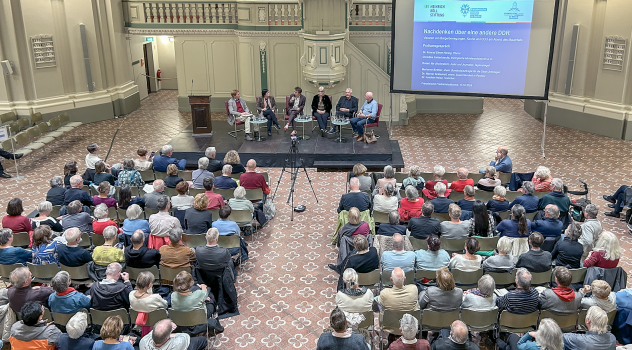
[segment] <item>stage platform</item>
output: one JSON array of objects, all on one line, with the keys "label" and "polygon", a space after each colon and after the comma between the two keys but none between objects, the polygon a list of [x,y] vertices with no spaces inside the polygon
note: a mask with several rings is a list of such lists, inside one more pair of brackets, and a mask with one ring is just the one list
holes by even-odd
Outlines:
[{"label": "stage platform", "polygon": [[[379,169],[391,164],[394,168],[404,168],[403,160],[398,142],[389,140],[386,124],[382,123],[376,128],[372,128],[380,137],[377,142],[370,145],[353,139],[351,129],[343,129],[342,137],[347,139],[347,143],[337,143],[333,141],[338,138],[338,133],[321,137],[319,131],[310,132],[312,123],[306,123],[305,135],[310,136],[310,140],[298,140],[299,151],[306,167],[322,169],[349,169],[357,162],[365,163],[368,169]],[[243,131],[238,133],[238,137],[234,138],[227,133],[234,128],[225,122],[213,121],[213,136],[193,136],[191,125],[168,142],[174,147],[173,157],[187,160],[187,168],[197,169],[197,160],[204,155],[204,150],[211,145],[217,149],[217,159],[222,159],[229,150],[238,150],[241,161],[244,166],[248,159],[255,159],[260,167],[282,167],[291,145],[290,131],[284,132],[284,128],[277,132],[273,127],[272,136],[268,136],[264,127],[262,135],[266,140],[261,142],[245,140]],[[298,137],[302,135],[300,124],[297,129]]]}]

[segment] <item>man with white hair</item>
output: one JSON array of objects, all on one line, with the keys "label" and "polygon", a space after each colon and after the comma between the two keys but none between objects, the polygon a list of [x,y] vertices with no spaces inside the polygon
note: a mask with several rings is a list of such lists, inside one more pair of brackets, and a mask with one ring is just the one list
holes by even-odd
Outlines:
[{"label": "man with white hair", "polygon": [[163,179],[159,179],[154,181],[152,185],[154,190],[153,192],[146,193],[143,197],[145,201],[145,208],[153,209],[157,209],[157,199],[165,195],[164,188],[165,190],[165,184]]},{"label": "man with white hair", "polygon": [[93,206],[92,198],[87,192],[82,190],[83,184],[83,178],[79,175],[75,175],[70,178],[70,182],[71,188],[67,190],[64,194],[64,205],[67,205],[75,200],[79,200],[83,205],[88,206]]},{"label": "man with white hair", "polygon": [[592,250],[596,243],[603,230],[602,226],[600,222],[597,217],[599,211],[598,207],[594,204],[588,204],[584,210],[585,220],[581,225],[581,230],[582,234],[578,240],[579,243],[583,245],[584,249],[584,252],[581,258],[581,261],[585,260],[588,255],[588,253]]},{"label": "man with white hair", "polygon": [[369,194],[360,191],[360,180],[356,177],[352,177],[349,181],[350,192],[342,195],[339,204],[337,211],[339,213],[344,210],[349,211],[352,207],[356,207],[361,212],[372,209],[372,203]]},{"label": "man with white hair", "polygon": [[[504,146],[499,146],[496,151],[495,158],[494,160],[490,162],[489,166],[493,166],[497,172],[508,173],[512,173],[512,162],[508,154],[508,149]],[[480,169],[478,173],[484,173],[486,169]]]},{"label": "man with white hair", "polygon": [[588,310],[585,320],[586,326],[588,330],[585,334],[573,333],[563,333],[564,350],[615,350],[616,346],[616,339],[614,335],[608,331],[608,317],[605,311],[603,311],[599,306],[591,306]]},{"label": "man with white hair", "polygon": [[468,178],[469,173],[467,169],[462,167],[457,170],[457,176],[459,180],[455,181],[453,181],[450,185],[449,189],[453,191],[461,192],[465,192],[464,191],[465,186],[469,185],[470,186],[474,186],[474,182],[472,178]]},{"label": "man with white hair", "polygon": [[[130,309],[129,295],[133,289],[129,279],[129,273],[122,272],[122,266],[118,263],[110,263],[105,272],[106,278],[102,281],[93,283],[89,290],[84,293],[92,298],[92,308],[98,310],[109,311],[121,308]],[[124,282],[118,282],[121,277]]]},{"label": "man with white hair", "polygon": [[558,207],[554,204],[548,204],[544,210],[544,218],[539,220],[535,220],[531,222],[531,232],[540,232],[545,238],[549,237],[553,238],[557,238],[561,236],[563,227],[563,223],[559,219],[560,211]]},{"label": "man with white hair", "polygon": [[565,218],[568,214],[571,202],[568,196],[564,192],[564,185],[562,180],[558,178],[554,178],[551,182],[550,187],[552,191],[549,193],[541,197],[538,203],[538,210],[544,210],[548,204],[555,204],[558,208],[560,213],[560,217],[562,222],[566,222]]},{"label": "man with white hair", "polygon": [[442,329],[439,333],[439,335],[432,345],[431,350],[479,350],[479,346],[469,340],[468,329],[466,324],[459,320],[455,320],[451,325],[450,330]]},{"label": "man with white hair", "polygon": [[445,184],[442,182],[438,182],[434,185],[434,189],[438,196],[430,201],[434,206],[434,212],[439,213],[448,213],[450,204],[454,204],[454,201],[446,197],[445,194],[447,189]]},{"label": "man with white hair", "polygon": [[21,267],[13,270],[9,277],[12,286],[7,291],[7,296],[9,303],[9,305],[14,312],[19,312],[25,303],[31,301],[37,301],[48,307],[49,296],[55,292],[51,287],[39,286],[31,287],[32,279],[33,276],[28,267]]},{"label": "man with white hair", "polygon": [[153,161],[153,167],[155,171],[166,172],[167,166],[170,164],[176,164],[179,170],[185,170],[186,163],[186,159],[177,160],[177,159],[171,157],[173,153],[173,149],[172,145],[166,144],[161,149],[161,155],[157,156],[154,156]]},{"label": "man with white hair", "polygon": [[82,232],[93,232],[93,228],[92,224],[94,220],[92,216],[88,213],[82,211],[83,207],[79,200],[75,200],[68,204],[66,208],[67,212],[67,215],[62,216],[61,223],[64,230],[68,230],[70,228],[76,227]]},{"label": "man with white hair", "polygon": [[241,174],[239,179],[240,183],[240,186],[242,186],[246,189],[255,189],[259,188],[262,189],[264,200],[265,200],[267,195],[270,194],[271,190],[266,182],[264,176],[256,171],[256,167],[257,165],[255,159],[249,159],[246,165],[246,172]]},{"label": "man with white hair", "polygon": [[83,312],[78,312],[66,323],[66,333],[61,334],[57,343],[57,349],[92,349],[95,341],[86,334],[85,331],[88,327],[87,314]]},{"label": "man with white hair", "polygon": [[81,240],[81,231],[75,227],[66,230],[64,233],[65,240],[67,241],[66,245],[57,245],[57,254],[60,264],[71,267],[81,266],[93,260],[89,251],[79,246],[78,245]]},{"label": "man with white hair", "polygon": [[215,159],[216,155],[216,148],[214,147],[207,147],[205,151],[205,156],[209,159],[209,163],[207,169],[209,172],[213,172],[221,170],[223,166],[223,162],[221,160],[217,160]]},{"label": "man with white hair", "polygon": [[170,204],[169,198],[164,195],[157,199],[157,209],[160,211],[156,214],[152,214],[149,219],[149,224],[151,232],[147,246],[154,249],[159,249],[163,244],[167,243],[165,238],[168,236],[170,231],[175,228],[181,228],[180,220],[169,214]]},{"label": "man with white hair", "polygon": [[172,333],[177,326],[169,319],[164,319],[155,324],[152,331],[142,338],[139,345],[140,350],[203,350],[207,349],[207,338],[202,336],[192,337],[185,333]]},{"label": "man with white hair", "polygon": [[[353,115],[358,109],[358,99],[352,95],[352,89],[348,87],[345,91],[345,95],[341,96],[336,106],[336,114],[339,118],[343,118],[352,119]],[[334,124],[331,129],[327,132],[330,134],[336,133],[336,127]]]},{"label": "man with white hair", "polygon": [[531,287],[531,283],[532,277],[530,272],[524,268],[519,268],[516,273],[515,282],[517,289],[510,291],[496,300],[496,305],[499,309],[508,311],[515,314],[528,314],[537,311],[539,306],[539,295],[538,291]]},{"label": "man with white hair", "polygon": [[199,269],[211,271],[222,269],[226,267],[231,267],[231,268],[235,277],[237,275],[232,261],[230,252],[225,248],[218,246],[219,232],[217,228],[210,228],[206,234],[206,238],[207,244],[204,246],[200,246],[195,249],[195,256],[196,254]]},{"label": "man with white hair", "polygon": [[235,180],[230,176],[232,173],[232,165],[228,164],[224,164],[222,168],[222,175],[215,178],[214,187],[218,189],[230,189],[237,188],[238,186]]},{"label": "man with white hair", "polygon": [[364,141],[364,125],[367,124],[374,123],[378,110],[378,104],[373,98],[373,93],[368,91],[365,95],[365,101],[364,103],[358,112],[357,116],[351,119],[350,123],[355,133],[357,133],[357,141]]},{"label": "man with white hair", "polygon": [[205,157],[198,158],[198,168],[192,172],[193,188],[200,189],[204,188],[203,184],[203,180],[207,177],[214,177],[214,174],[208,170],[207,170],[209,162],[209,158]]},{"label": "man with white hair", "polygon": [[395,233],[393,236],[393,251],[386,251],[382,254],[381,261],[383,270],[388,271],[392,271],[395,267],[399,267],[405,272],[413,271],[415,266],[415,252],[411,251],[406,251],[404,246],[405,244],[403,236],[399,233]]},{"label": "man with white hair", "polygon": [[418,323],[417,319],[410,314],[404,314],[400,322],[400,332],[402,336],[392,343],[389,347],[390,350],[400,350],[411,349],[428,350],[430,349],[430,345],[427,340],[423,339],[417,339],[416,337],[418,330]]}]

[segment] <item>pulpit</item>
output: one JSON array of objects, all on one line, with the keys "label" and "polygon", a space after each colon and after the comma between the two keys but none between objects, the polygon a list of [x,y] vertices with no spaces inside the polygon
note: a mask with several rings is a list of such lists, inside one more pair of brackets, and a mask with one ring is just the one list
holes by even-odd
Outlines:
[{"label": "pulpit", "polygon": [[212,126],[210,110],[210,95],[199,96],[189,95],[189,101],[191,108],[192,118],[193,132],[194,136],[197,134],[203,134],[207,135],[212,134]]}]

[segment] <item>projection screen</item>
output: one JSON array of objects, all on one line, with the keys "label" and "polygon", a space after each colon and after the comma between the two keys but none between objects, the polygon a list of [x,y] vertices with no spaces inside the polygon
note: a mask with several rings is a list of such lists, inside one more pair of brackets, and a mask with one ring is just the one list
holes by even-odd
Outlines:
[{"label": "projection screen", "polygon": [[393,0],[392,54],[391,92],[398,93],[500,97],[511,98],[547,99],[559,0]]}]

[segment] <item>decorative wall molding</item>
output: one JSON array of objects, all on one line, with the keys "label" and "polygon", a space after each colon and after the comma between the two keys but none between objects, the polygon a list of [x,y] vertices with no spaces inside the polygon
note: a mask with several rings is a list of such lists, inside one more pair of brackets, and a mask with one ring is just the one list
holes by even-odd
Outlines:
[{"label": "decorative wall molding", "polygon": [[295,37],[299,35],[299,31],[245,31],[230,29],[155,29],[125,28],[127,34],[144,35],[164,35],[168,36],[183,35],[229,36],[248,37]]},{"label": "decorative wall molding", "polygon": [[391,32],[389,31],[349,31],[349,36],[352,37],[391,37]]}]

